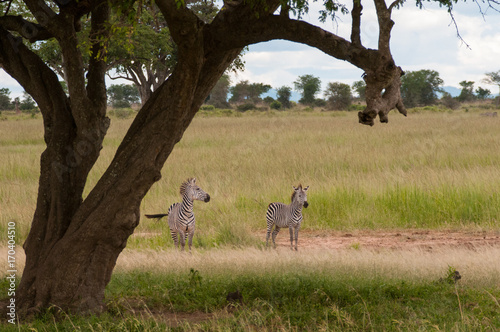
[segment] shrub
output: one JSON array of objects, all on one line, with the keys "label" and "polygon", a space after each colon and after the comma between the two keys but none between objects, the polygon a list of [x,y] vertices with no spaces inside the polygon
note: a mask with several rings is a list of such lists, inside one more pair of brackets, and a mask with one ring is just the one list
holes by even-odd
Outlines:
[{"label": "shrub", "polygon": [[127,101],[123,100],[118,100],[114,102],[113,101],[112,107],[119,109],[128,108],[132,105]]},{"label": "shrub", "polygon": [[349,104],[348,111],[362,111],[364,110],[366,106],[365,105],[357,104],[351,104],[350,106]]},{"label": "shrub", "polygon": [[263,99],[264,103],[269,104],[273,103],[276,100],[270,96],[268,96]]},{"label": "shrub", "polygon": [[200,110],[210,111],[214,111],[216,109],[214,105],[205,105],[207,104],[203,105],[200,108]]},{"label": "shrub", "polygon": [[442,97],[441,99],[441,103],[446,107],[450,109],[457,109],[460,105],[459,101],[455,98],[453,98],[450,94],[445,92]]},{"label": "shrub", "polygon": [[125,119],[130,117],[132,116],[134,112],[132,109],[128,108],[118,108],[120,109],[115,109],[110,112],[110,114],[115,116],[116,117],[121,119]]},{"label": "shrub", "polygon": [[246,103],[244,104],[238,105],[237,108],[240,111],[244,112],[250,110],[257,109],[257,107],[252,103]]},{"label": "shrub", "polygon": [[278,110],[282,108],[282,106],[281,102],[280,102],[276,100],[274,100],[274,101],[270,103],[270,108],[273,109]]}]

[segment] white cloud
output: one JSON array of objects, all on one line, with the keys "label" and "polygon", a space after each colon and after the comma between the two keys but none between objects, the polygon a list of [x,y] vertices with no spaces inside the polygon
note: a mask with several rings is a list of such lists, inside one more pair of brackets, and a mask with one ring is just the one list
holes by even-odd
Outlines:
[{"label": "white cloud", "polygon": [[[419,9],[408,3],[405,7],[394,11],[393,18],[395,25],[392,32],[391,49],[396,62],[406,70],[414,70],[429,69],[438,71],[445,85],[459,87],[459,82],[465,80],[475,81],[477,86],[492,88],[481,82],[485,72],[500,70],[500,22],[498,13],[490,12],[485,21],[478,11],[476,4],[456,4],[454,15],[461,36],[471,48],[469,49],[457,36],[457,31],[447,10],[428,3],[424,9]],[[251,46],[250,51],[245,57],[246,71],[239,76],[252,82],[263,82],[274,86],[291,85],[299,75],[310,74],[320,77],[324,85],[331,81],[339,81],[350,84],[360,79],[361,71],[349,63],[332,58],[316,50],[303,45],[290,43],[286,46],[280,41]],[[367,47],[377,47],[378,35],[378,25],[372,4],[366,4],[364,8],[361,30],[363,44]],[[310,10],[309,19],[312,24],[317,24],[345,38],[349,37],[351,20],[349,15],[343,16],[335,23],[330,22],[323,26],[315,17],[313,10],[322,4],[315,3]],[[286,47],[286,51],[280,51],[280,47]]]}]

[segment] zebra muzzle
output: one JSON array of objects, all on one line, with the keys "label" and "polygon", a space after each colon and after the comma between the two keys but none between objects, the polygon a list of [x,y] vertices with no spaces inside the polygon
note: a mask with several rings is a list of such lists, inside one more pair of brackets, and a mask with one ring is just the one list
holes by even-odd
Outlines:
[{"label": "zebra muzzle", "polygon": [[308,203],[306,200],[303,205],[305,209],[306,208],[307,208],[309,204]]},{"label": "zebra muzzle", "polygon": [[205,197],[204,202],[209,202],[210,200],[210,195],[207,194],[206,199]]}]

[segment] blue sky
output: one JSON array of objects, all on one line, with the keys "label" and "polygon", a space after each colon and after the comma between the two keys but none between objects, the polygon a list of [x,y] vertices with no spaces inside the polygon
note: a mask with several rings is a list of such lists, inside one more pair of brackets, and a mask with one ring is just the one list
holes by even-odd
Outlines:
[{"label": "blue sky", "polygon": [[[393,12],[394,27],[392,32],[391,49],[396,63],[406,71],[429,69],[438,71],[446,86],[459,87],[459,82],[465,80],[476,82],[475,87],[481,86],[497,94],[499,88],[481,82],[487,72],[500,70],[500,13],[483,8],[485,16],[481,15],[477,4],[472,2],[455,4],[454,14],[461,35],[470,48],[465,45],[457,36],[457,32],[447,11],[431,3],[425,3],[424,9],[417,9],[411,1],[402,8]],[[245,79],[253,83],[264,83],[276,88],[286,85],[293,88],[293,83],[299,75],[311,74],[321,79],[323,88],[330,82],[341,82],[349,84],[361,79],[362,71],[349,63],[335,59],[312,47],[281,40],[251,45],[244,57],[246,70],[232,76],[233,84]],[[343,15],[336,21],[323,24],[317,19],[321,3],[313,2],[310,11],[304,18],[311,23],[320,26],[349,40],[351,19],[350,15]],[[365,1],[361,27],[363,44],[367,47],[375,48],[377,44],[377,31],[378,27],[375,12],[370,1]],[[0,88],[10,88],[12,98],[21,95],[23,90],[10,76],[0,69]],[[116,81],[109,81],[108,85],[121,83]]]}]

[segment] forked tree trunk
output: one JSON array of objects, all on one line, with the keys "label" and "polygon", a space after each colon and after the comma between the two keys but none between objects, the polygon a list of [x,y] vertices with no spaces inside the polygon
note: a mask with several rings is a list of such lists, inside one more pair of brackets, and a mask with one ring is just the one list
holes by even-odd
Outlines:
[{"label": "forked tree trunk", "polygon": [[[152,184],[161,178],[161,168],[174,146],[178,142],[207,95],[225,69],[234,59],[240,50],[234,50],[205,61],[202,54],[194,54],[180,63],[170,79],[152,96],[137,116],[109,168],[83,203],[75,202],[67,215],[68,228],[58,235],[54,234],[54,240],[47,244],[40,242],[40,234],[53,231],[48,225],[62,204],[71,204],[62,200],[55,202],[51,201],[50,207],[43,206],[37,209],[30,234],[25,244],[28,259],[19,289],[19,306],[29,314],[54,304],[64,310],[80,312],[103,310],[104,290],[109,281],[117,259],[140,220],[140,203]],[[40,190],[48,192],[38,197],[43,201],[43,197],[57,195],[62,188],[54,184],[40,183]],[[53,173],[54,160],[46,159],[46,168]]]}]

